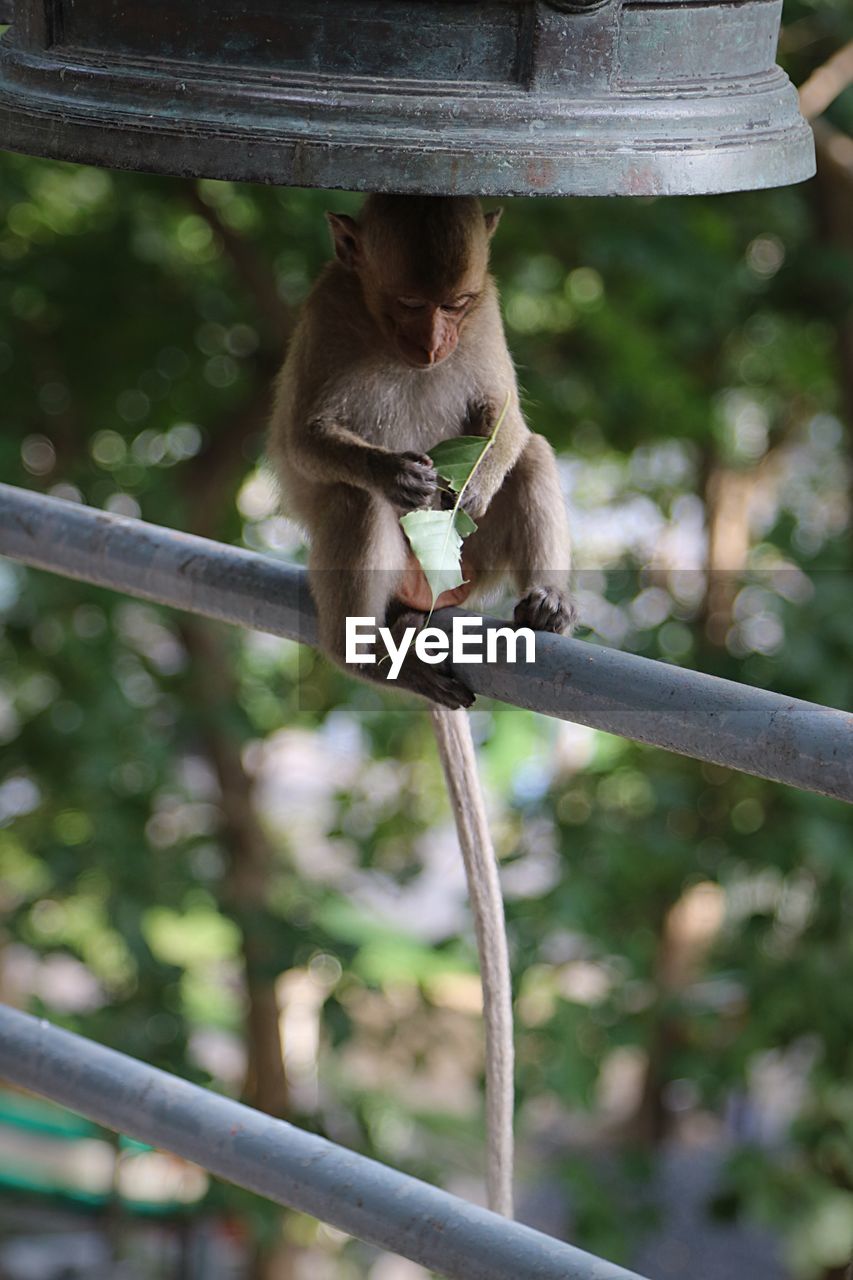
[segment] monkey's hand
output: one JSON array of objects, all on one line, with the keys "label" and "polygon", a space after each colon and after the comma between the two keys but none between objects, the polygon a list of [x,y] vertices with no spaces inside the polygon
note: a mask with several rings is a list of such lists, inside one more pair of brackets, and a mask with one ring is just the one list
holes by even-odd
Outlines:
[{"label": "monkey's hand", "polygon": [[489,505],[490,498],[474,483],[468,485],[463,492],[460,505],[475,521],[481,518],[485,513]]},{"label": "monkey's hand", "polygon": [[[475,521],[481,518],[485,513],[489,504],[489,500],[475,485],[468,485],[463,493],[460,505]],[[440,489],[440,504],[442,509],[448,510],[453,508],[456,504],[457,497],[456,493],[448,489]]]},{"label": "monkey's hand", "polygon": [[487,398],[479,398],[472,401],[468,404],[463,427],[464,434],[486,436],[490,435],[494,428],[500,413],[500,407]]},{"label": "monkey's hand", "polygon": [[384,456],[378,470],[378,480],[381,490],[394,506],[404,511],[408,511],[431,506],[438,487],[438,478],[429,456],[410,452]]}]

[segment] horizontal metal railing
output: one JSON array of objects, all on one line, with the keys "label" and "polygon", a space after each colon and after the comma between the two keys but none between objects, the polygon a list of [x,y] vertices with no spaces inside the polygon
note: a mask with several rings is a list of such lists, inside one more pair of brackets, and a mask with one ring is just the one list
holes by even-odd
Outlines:
[{"label": "horizontal metal railing", "polygon": [[[662,748],[842,800],[853,801],[853,715],[841,711],[581,641],[539,633],[535,663],[464,665],[456,668],[475,692]],[[0,553],[30,565],[196,613],[313,644],[316,640],[314,613],[304,571],[259,554],[77,504],[0,484]],[[436,613],[434,623],[447,626],[456,610]]]},{"label": "horizontal metal railing", "polygon": [[302,1130],[16,1010],[0,1005],[0,1077],[61,1103],[111,1129],[192,1160],[214,1174],[280,1204],[306,1212],[358,1238],[404,1256],[453,1280],[641,1280],[632,1272],[493,1213]]},{"label": "horizontal metal railing", "polygon": [[[108,1127],[193,1160],[215,1174],[284,1205],[310,1213],[363,1240],[394,1251],[456,1280],[631,1280],[633,1273],[510,1221],[294,1127],[9,1008],[0,1006],[0,1076],[62,1103]],[[564,637],[539,635],[536,663],[469,665],[457,668],[476,693],[847,801],[853,800],[853,715]],[[192,612],[312,644],[316,642],[315,617],[304,571],[256,553],[0,484],[0,553],[33,566]],[[442,611],[434,622],[447,626],[458,611]]]}]

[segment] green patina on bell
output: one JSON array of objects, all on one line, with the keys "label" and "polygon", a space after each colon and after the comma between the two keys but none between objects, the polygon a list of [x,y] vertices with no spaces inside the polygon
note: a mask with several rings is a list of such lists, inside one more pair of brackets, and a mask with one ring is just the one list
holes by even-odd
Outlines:
[{"label": "green patina on bell", "polygon": [[70,160],[173,174],[364,190],[434,193],[613,195],[690,194],[772,186],[803,180],[814,172],[813,136],[798,110],[796,91],[774,62],[782,0],[598,0],[591,3],[526,0],[270,0],[244,5],[228,0],[153,0],[135,6],[118,0],[12,0],[11,29],[0,41],[0,147]]}]

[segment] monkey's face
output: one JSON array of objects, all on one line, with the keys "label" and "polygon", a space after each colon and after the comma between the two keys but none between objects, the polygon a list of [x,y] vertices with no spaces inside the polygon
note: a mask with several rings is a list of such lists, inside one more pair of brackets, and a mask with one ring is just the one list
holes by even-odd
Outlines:
[{"label": "monkey's face", "polygon": [[449,357],[457,347],[462,326],[475,300],[475,295],[471,291],[460,293],[454,292],[441,300],[411,294],[383,299],[383,327],[398,353],[408,365],[421,370],[433,368]]},{"label": "monkey's face", "polygon": [[499,211],[484,215],[475,198],[395,197],[369,197],[360,223],[345,214],[327,214],[339,263],[359,276],[366,308],[388,347],[408,366],[421,370],[432,369],[450,357],[456,349],[464,326],[486,284],[490,238],[499,220]]},{"label": "monkey's face", "polygon": [[377,264],[371,264],[373,269],[360,272],[366,305],[390,349],[409,367],[424,371],[432,369],[450,357],[456,349],[468,318],[475,308],[485,282],[486,258],[482,254],[482,260],[475,263],[474,268],[442,277],[438,271],[431,274],[411,271],[390,272]]}]

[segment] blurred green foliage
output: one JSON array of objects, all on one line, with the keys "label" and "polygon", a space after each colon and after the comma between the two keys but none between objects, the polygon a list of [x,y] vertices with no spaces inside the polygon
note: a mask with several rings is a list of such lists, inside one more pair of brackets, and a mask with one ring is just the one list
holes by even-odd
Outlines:
[{"label": "blurred green foliage", "polygon": [[[284,974],[285,1007],[312,1011],[320,1051],[294,1067],[294,1106],[303,1121],[431,1178],[474,1177],[480,1165],[475,961],[458,880],[448,873],[449,820],[425,718],[285,643],[216,628],[217,663],[203,667],[178,616],[0,561],[0,982],[6,995],[130,1053],[220,1088],[241,1089],[245,937],[262,934],[267,977]],[[734,1152],[709,1211],[758,1215],[786,1238],[791,1268],[808,1277],[841,1266],[853,1243],[853,869],[850,813],[837,803],[503,707],[484,705],[473,713],[503,863],[517,994],[522,1176],[564,1185],[575,1236],[586,1248],[630,1257],[638,1187],[658,1146],[699,1126]],[[510,202],[493,254],[530,420],[560,451],[578,545],[580,611],[591,643],[606,643],[830,705],[849,705],[853,656],[849,416],[853,256],[828,230],[831,179],[819,185],[706,199]],[[323,210],[358,208],[355,197],[103,172],[7,155],[0,162],[0,474],[2,480],[294,558],[299,535],[278,514],[261,465],[265,408],[285,326],[329,252]],[[242,785],[274,853],[254,908],[234,891],[240,845],[224,803],[212,740],[228,741],[246,770]],[[790,7],[785,49],[797,80],[853,34],[845,5],[817,0]],[[722,486],[742,483],[748,544],[743,563],[709,565],[708,538]],[[626,1155],[624,1191],[608,1200],[573,1136],[584,1114],[601,1144]],[[831,110],[837,128],[853,126],[850,91]]]}]

